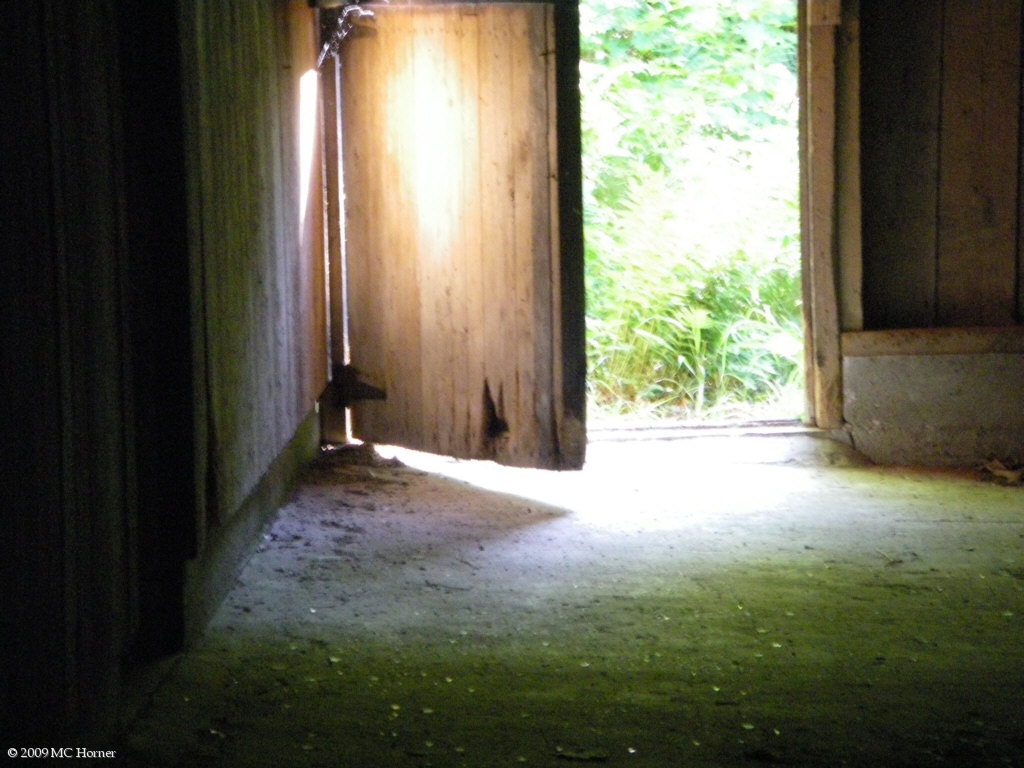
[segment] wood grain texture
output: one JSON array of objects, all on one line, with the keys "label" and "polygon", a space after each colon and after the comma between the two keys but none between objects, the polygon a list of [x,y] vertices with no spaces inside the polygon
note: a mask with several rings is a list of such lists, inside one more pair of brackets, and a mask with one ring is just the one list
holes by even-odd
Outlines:
[{"label": "wood grain texture", "polygon": [[836,180],[837,187],[836,234],[840,312],[840,327],[845,330],[859,330],[864,326],[862,288],[863,284],[862,233],[863,229],[861,176],[860,53],[859,0],[847,0],[843,5],[842,24],[837,31],[836,80]]},{"label": "wood grain texture", "polygon": [[939,161],[942,12],[941,3],[906,4],[872,0],[861,0],[861,62],[863,229],[863,307],[865,328],[927,326],[934,323]]},{"label": "wood grain texture", "polygon": [[[0,175],[0,219],[5,235],[0,275],[0,320],[5,333],[0,358],[0,454],[5,544],[0,576],[4,585],[3,668],[0,672],[1,729],[9,737],[37,743],[89,733],[109,733],[116,727],[124,668],[138,630],[138,580],[133,560],[139,509],[137,424],[153,424],[133,376],[133,332],[140,311],[162,312],[165,307],[139,308],[145,293],[132,284],[133,269],[148,256],[144,244],[132,240],[138,215],[129,212],[130,204],[146,205],[148,197],[133,198],[140,157],[125,141],[125,98],[131,95],[120,67],[131,46],[119,38],[119,5],[111,0],[51,0],[24,7],[6,3],[0,9],[5,41],[0,61],[4,107],[0,122],[5,150]],[[189,529],[186,506],[180,528]],[[158,65],[151,86],[164,75]]]},{"label": "wood grain texture", "polygon": [[807,19],[810,26],[836,26],[840,24],[843,7],[841,0],[807,0]]},{"label": "wood grain texture", "polygon": [[811,254],[809,238],[804,235],[810,225],[810,184],[809,141],[808,132],[810,121],[807,107],[810,87],[807,63],[809,28],[807,3],[799,3],[797,8],[799,57],[798,80],[798,92],[801,106],[798,113],[798,130],[800,177],[799,191],[801,236],[800,240],[801,258],[801,311],[804,334],[803,356],[804,366],[804,422],[810,424],[816,423],[816,407],[817,371],[814,364],[814,348],[811,330],[813,326],[813,296],[809,279]]},{"label": "wood grain texture", "polygon": [[1017,250],[1020,105],[1021,5],[1000,0],[946,0],[944,15],[941,169],[939,195],[939,256],[937,272],[938,324],[947,326],[969,324],[996,325],[1014,323],[1016,307],[1016,256]]},{"label": "wood grain texture", "polygon": [[[207,500],[212,514],[227,518],[234,513],[281,450],[290,442],[326,382],[326,365],[322,238],[315,190],[300,211],[299,80],[315,63],[312,11],[301,0],[215,3],[197,0],[189,8],[183,57],[196,78],[188,83],[188,123],[195,128],[190,154],[194,208],[194,267],[202,294],[196,309],[198,332],[201,338],[206,447]],[[309,186],[320,186],[315,172]]]},{"label": "wood grain texture", "polygon": [[[553,275],[558,272],[557,189],[551,176],[557,150],[553,140],[554,109],[551,7],[539,4],[378,7],[373,28],[354,36],[343,48],[344,166],[353,363],[368,381],[387,390],[387,401],[361,403],[354,411],[356,436],[376,442],[395,443],[452,455],[493,458],[509,464],[559,464],[556,403],[558,326]],[[488,435],[485,384],[494,410],[510,426],[507,435]]]},{"label": "wood grain texture", "polygon": [[805,234],[808,239],[808,273],[804,278],[809,284],[811,305],[809,314],[813,373],[814,424],[823,429],[839,428],[842,422],[842,373],[839,346],[839,315],[835,240],[836,168],[835,140],[836,136],[836,30],[833,26],[812,24],[805,34],[806,97],[808,207]]},{"label": "wood grain texture", "polygon": [[1019,144],[1021,121],[1021,7],[1013,2],[949,0],[939,3],[907,4],[861,0],[863,245],[865,329],[943,326],[1005,325],[1020,320],[1021,164]]},{"label": "wood grain texture", "polygon": [[985,354],[1024,354],[1024,326],[1011,326],[1002,328],[992,327],[966,328],[931,328],[857,332],[844,333],[842,337],[842,349],[844,357],[866,357],[914,355]]}]

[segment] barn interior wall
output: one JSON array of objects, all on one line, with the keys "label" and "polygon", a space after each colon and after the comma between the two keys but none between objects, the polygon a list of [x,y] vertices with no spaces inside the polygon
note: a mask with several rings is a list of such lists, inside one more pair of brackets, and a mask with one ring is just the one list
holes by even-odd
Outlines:
[{"label": "barn interior wall", "polygon": [[848,306],[860,302],[858,323],[844,326],[844,418],[857,445],[880,463],[971,464],[997,455],[1005,460],[1024,460],[1024,429],[1020,399],[1022,219],[1021,170],[1021,6],[1017,2],[952,0],[914,4],[859,0],[859,13],[846,30],[850,46],[857,46],[859,69],[840,76],[860,78],[859,103],[846,114],[860,132],[861,237],[862,283],[841,286]]},{"label": "barn interior wall", "polygon": [[3,395],[0,400],[3,453],[0,463],[0,494],[5,512],[4,587],[1,725],[8,745],[55,738],[81,727],[102,727],[109,712],[95,703],[117,697],[120,660],[135,630],[128,556],[130,523],[136,511],[134,412],[130,384],[129,329],[126,318],[128,260],[126,222],[123,214],[124,158],[118,146],[120,105],[114,2],[4,4],[0,10],[5,39],[0,64],[5,106],[0,122],[5,149],[0,192],[5,251],[0,268],[0,316],[5,337],[2,346]]},{"label": "barn interior wall", "polygon": [[0,115],[6,157],[0,167],[0,214],[6,246],[0,269],[2,471],[0,475],[7,539],[1,568],[4,592],[0,721],[7,745],[53,744],[58,738],[110,732],[138,672],[148,661],[181,647],[187,630],[197,628],[251,545],[261,522],[270,516],[317,443],[315,401],[324,377],[322,286],[311,235],[320,226],[316,196],[299,212],[295,100],[312,48],[311,10],[301,1],[148,3],[143,0],[56,0],[0,6],[5,37],[0,63],[5,108]]},{"label": "barn interior wall", "polygon": [[952,0],[911,5],[861,0],[861,91],[864,287],[864,323],[867,330],[918,327],[1007,326],[1019,322],[1020,221],[1021,4],[987,0],[978,4]]},{"label": "barn interior wall", "polygon": [[[188,162],[192,206],[190,228],[196,286],[197,348],[202,348],[204,423],[200,425],[207,454],[205,503],[210,525],[229,519],[253,490],[271,462],[283,450],[312,408],[326,378],[326,352],[317,360],[310,348],[311,319],[322,313],[322,287],[301,247],[296,135],[298,79],[312,63],[290,36],[290,2],[277,0],[192,1],[183,6],[184,65],[190,75],[186,85],[186,123],[190,140]],[[312,35],[312,17],[305,17]]]},{"label": "barn interior wall", "polygon": [[294,0],[190,0],[181,6],[188,186],[196,379],[196,477],[199,484],[196,559],[190,565],[186,604],[186,630],[198,628],[228,583],[252,536],[280,502],[280,491],[318,442],[312,416],[318,396],[326,384],[326,330],[321,246],[322,222],[317,188],[301,210],[299,122],[300,78],[315,65],[313,14],[305,3]]}]

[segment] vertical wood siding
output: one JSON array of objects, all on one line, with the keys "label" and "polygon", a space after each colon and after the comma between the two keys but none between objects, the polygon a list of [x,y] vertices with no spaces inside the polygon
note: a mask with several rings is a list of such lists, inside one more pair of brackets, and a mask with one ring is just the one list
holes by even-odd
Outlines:
[{"label": "vertical wood siding", "polygon": [[[361,403],[355,414],[357,435],[378,442],[395,442],[458,456],[488,456],[510,463],[559,463],[555,396],[560,338],[556,306],[558,218],[554,139],[554,32],[550,5],[466,5],[378,8],[372,29],[352,36],[343,46],[343,106],[346,201],[345,222],[349,263],[353,362],[368,381],[388,390],[387,401]],[[488,439],[485,401],[488,394],[510,427],[506,438]]]},{"label": "vertical wood siding", "polygon": [[1021,3],[1002,0],[946,0],[943,25],[943,79],[941,116],[937,290],[937,324],[946,326],[981,325],[1008,325],[1014,323],[1016,307],[1018,181],[1020,157],[1021,31]]},{"label": "vertical wood siding", "polygon": [[1021,4],[992,0],[949,0],[911,4],[861,0],[861,24],[864,325],[868,330],[939,326],[1005,326],[1019,322],[1020,226]]},{"label": "vertical wood siding", "polygon": [[300,0],[194,0],[185,10],[185,65],[192,75],[187,96],[187,118],[194,141],[191,150],[192,239],[197,280],[197,368],[204,373],[201,433],[204,437],[207,514],[229,518],[298,429],[326,381],[326,362],[319,152],[305,211],[299,212],[298,125],[299,78],[316,64],[313,15]]},{"label": "vertical wood siding", "polygon": [[4,330],[0,407],[0,496],[3,500],[5,541],[3,563],[4,610],[0,625],[3,665],[0,675],[0,730],[9,744],[47,743],[92,729],[109,728],[114,714],[108,703],[119,694],[121,661],[131,632],[126,532],[135,513],[129,335],[126,323],[126,250],[116,7],[111,0],[3,4],[0,16],[5,35],[0,71],[5,109],[0,124],[7,152],[0,173],[0,216],[6,236],[0,276],[0,325]]}]

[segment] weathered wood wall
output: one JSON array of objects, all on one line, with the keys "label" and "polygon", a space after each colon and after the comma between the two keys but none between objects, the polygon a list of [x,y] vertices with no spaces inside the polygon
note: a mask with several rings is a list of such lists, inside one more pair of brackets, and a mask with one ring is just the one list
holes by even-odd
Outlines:
[{"label": "weathered wood wall", "polygon": [[[196,529],[194,410],[190,286],[187,234],[184,128],[182,124],[181,70],[178,11],[173,5],[137,0],[120,0],[118,8],[122,110],[120,136],[124,143],[125,220],[128,243],[129,324],[134,417],[133,436],[137,446],[135,467],[138,513],[131,532],[130,572],[136,585],[132,615],[135,631],[132,658],[153,658],[176,650],[182,644],[183,617],[167,607],[181,605],[182,561],[195,553]],[[148,450],[155,435],[165,436],[161,451]]]},{"label": "weathered wood wall", "polygon": [[[351,294],[352,361],[368,381],[388,390],[387,401],[361,403],[355,414],[357,435],[378,442],[394,442],[456,456],[489,456],[508,463],[560,464],[559,416],[561,357],[559,234],[554,79],[554,31],[550,5],[468,4],[379,8],[371,31],[354,35],[343,45],[342,84],[347,247]],[[488,397],[509,428],[500,436],[488,424]]]},{"label": "weathered wood wall", "polygon": [[121,654],[129,647],[132,584],[126,551],[130,522],[136,512],[127,314],[127,251],[124,222],[116,14],[113,0],[0,4],[4,40],[0,55],[2,162],[0,166],[0,219],[5,244],[0,266],[0,358],[3,390],[0,394],[0,497],[4,526],[2,569],[3,609],[0,613],[0,729],[8,746],[54,744],[63,736],[110,724],[111,708],[96,704],[118,696]]},{"label": "weathered wood wall", "polygon": [[315,66],[317,52],[312,11],[300,0],[195,0],[183,4],[187,123],[190,142],[191,247],[195,280],[194,307],[200,398],[198,477],[207,484],[203,496],[208,526],[229,521],[295,433],[326,383],[327,356],[322,254],[322,208],[319,149],[313,155],[308,198],[300,191],[299,80]]},{"label": "weathered wood wall", "polygon": [[1021,3],[998,0],[934,0],[918,3],[860,0],[861,124],[861,167],[863,191],[863,312],[865,330],[942,326],[1007,326],[1021,322],[1022,207],[1020,134],[1021,124]]},{"label": "weathered wood wall", "polygon": [[[1012,463],[1020,459],[1022,427],[1020,392],[1022,322],[1021,123],[1022,4],[997,0],[934,0],[922,3],[893,3],[876,0],[849,0],[857,13],[844,27],[859,64],[854,73],[852,56],[840,62],[842,80],[860,76],[859,99],[840,119],[841,133],[853,134],[848,121],[857,118],[859,167],[850,164],[850,176],[861,184],[862,244],[840,249],[840,256],[862,267],[862,285],[851,282],[856,269],[844,270],[840,290],[844,309],[842,375],[846,429],[859,448],[880,463],[972,465],[996,455]],[[848,200],[838,204],[852,212]]]},{"label": "weathered wood wall", "polygon": [[[30,4],[0,4],[4,41],[0,49],[0,132],[5,150],[0,170],[0,210],[5,250],[0,263],[0,326],[4,331],[0,409],[0,490],[6,539],[2,568],[0,728],[9,747],[100,740],[116,723],[127,669],[180,646],[184,635],[187,561],[205,557],[226,563],[201,536],[242,508],[258,483],[264,511],[276,503],[268,485],[283,489],[301,458],[295,447],[325,376],[322,270],[318,258],[320,200],[313,194],[299,212],[296,82],[314,55],[312,13],[304,2],[152,3],[147,0],[49,0]],[[205,502],[216,515],[199,519]]]}]

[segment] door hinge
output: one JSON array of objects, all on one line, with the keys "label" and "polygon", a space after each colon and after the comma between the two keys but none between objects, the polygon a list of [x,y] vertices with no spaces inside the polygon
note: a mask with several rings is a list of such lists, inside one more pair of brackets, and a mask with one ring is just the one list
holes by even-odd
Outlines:
[{"label": "door hinge", "polygon": [[368,400],[386,400],[387,394],[385,390],[362,381],[358,369],[350,365],[334,364],[332,368],[332,379],[329,385],[329,390],[332,390],[332,398],[335,406],[339,408],[347,408],[357,401]]}]

